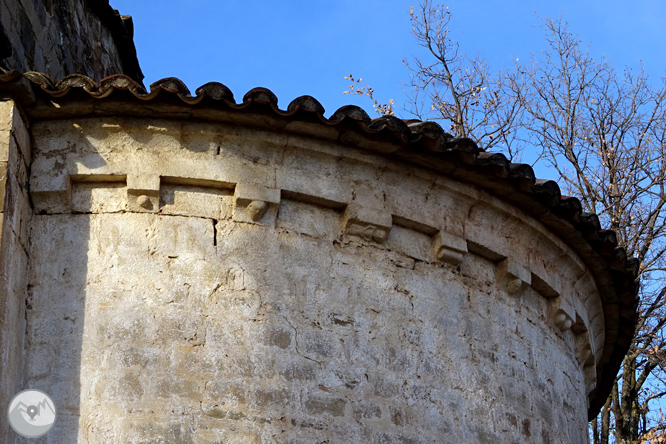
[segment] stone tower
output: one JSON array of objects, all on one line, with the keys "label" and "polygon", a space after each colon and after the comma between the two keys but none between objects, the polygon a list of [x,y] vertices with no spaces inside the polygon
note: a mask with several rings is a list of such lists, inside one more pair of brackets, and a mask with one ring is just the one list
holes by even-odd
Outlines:
[{"label": "stone tower", "polygon": [[0,376],[0,406],[22,388],[36,388],[51,394],[59,413],[55,428],[38,440],[21,439],[0,421],[0,442],[85,443],[486,443],[587,443],[587,421],[599,411],[632,338],[636,313],[636,265],[594,215],[582,214],[579,200],[561,195],[557,183],[536,179],[530,166],[511,164],[503,155],[483,152],[471,140],[451,138],[436,124],[387,118],[372,120],[359,107],[343,107],[326,119],[323,108],[313,97],[299,97],[282,110],[272,92],[257,87],[238,101],[224,85],[209,82],[193,94],[177,79],[162,79],[147,90],[125,74],[98,81],[80,74],[57,81],[42,73],[6,71],[0,77]]},{"label": "stone tower", "polygon": [[112,74],[125,74],[140,83],[144,77],[140,69],[133,40],[133,24],[130,16],[121,15],[109,5],[109,0],[0,0],[0,67],[21,71],[38,71],[58,79],[74,73],[83,74],[97,81]]}]

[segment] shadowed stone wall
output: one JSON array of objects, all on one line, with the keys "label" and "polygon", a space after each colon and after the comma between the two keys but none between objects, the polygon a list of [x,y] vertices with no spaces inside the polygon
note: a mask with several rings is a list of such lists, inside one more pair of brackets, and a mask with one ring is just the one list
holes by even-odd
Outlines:
[{"label": "shadowed stone wall", "polygon": [[109,5],[108,0],[0,0],[0,67],[22,71],[37,71],[45,73],[57,80],[73,73],[81,73],[97,80],[113,74],[124,73],[140,82],[143,76],[139,67],[133,42],[133,26],[130,16],[120,16]]},{"label": "shadowed stone wall", "polygon": [[481,190],[425,170],[332,142],[221,123],[209,124],[152,119],[103,117],[35,122],[31,130],[34,141],[30,185],[34,214],[31,224],[25,376],[27,385],[50,392],[59,407],[59,421],[40,443],[102,443],[337,442],[586,443],[588,395],[595,386],[596,365],[603,348],[604,320],[597,288],[580,257],[533,218]]},{"label": "shadowed stone wall", "polygon": [[10,400],[22,387],[24,344],[26,325],[27,276],[29,239],[29,226],[32,210],[28,194],[28,174],[30,162],[30,136],[19,109],[12,100],[0,100],[0,404],[3,416],[0,422],[0,443],[11,443],[13,438],[6,420],[5,411]]}]

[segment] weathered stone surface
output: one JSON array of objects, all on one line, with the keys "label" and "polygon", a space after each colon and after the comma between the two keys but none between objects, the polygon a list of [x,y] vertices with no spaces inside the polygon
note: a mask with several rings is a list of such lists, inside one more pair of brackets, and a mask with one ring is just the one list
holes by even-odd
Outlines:
[{"label": "weathered stone surface", "polygon": [[22,71],[40,71],[58,80],[72,73],[82,73],[98,81],[112,74],[124,73],[140,82],[143,77],[136,58],[136,51],[132,42],[133,26],[128,16],[120,16],[103,0],[32,0],[26,1],[0,0],[0,67]]},{"label": "weathered stone surface", "polygon": [[6,192],[7,174],[7,162],[0,162],[0,211],[4,213],[5,196]]},{"label": "weathered stone surface", "polygon": [[[541,282],[564,283],[570,275],[585,276],[584,265],[566,245],[525,214],[474,187],[457,183],[424,170],[365,154],[352,158],[333,156],[331,143],[294,139],[292,144],[243,127],[110,118],[34,122],[31,190],[36,213],[31,221],[25,384],[47,390],[59,404],[61,418],[43,442],[182,442],[527,442],[586,442],[587,392],[595,383],[593,370],[603,338],[603,317],[593,281],[560,286],[560,299],[537,288]],[[582,323],[565,330],[557,322],[560,311],[574,314]],[[266,212],[253,219],[248,207],[254,202],[266,202]],[[381,228],[386,236],[363,235],[352,226]],[[151,208],[133,206],[142,193],[149,197]],[[437,254],[443,247],[457,256],[443,261]],[[508,284],[520,280],[519,292]]]},{"label": "weathered stone surface", "polygon": [[[24,381],[22,370],[24,361],[25,311],[30,307],[26,304],[28,289],[27,285],[29,236],[30,220],[32,212],[27,191],[27,175],[26,156],[30,151],[29,139],[24,122],[13,101],[0,101],[0,341],[0,405],[7,405]],[[12,442],[13,437],[5,420],[0,422],[0,442]]]}]

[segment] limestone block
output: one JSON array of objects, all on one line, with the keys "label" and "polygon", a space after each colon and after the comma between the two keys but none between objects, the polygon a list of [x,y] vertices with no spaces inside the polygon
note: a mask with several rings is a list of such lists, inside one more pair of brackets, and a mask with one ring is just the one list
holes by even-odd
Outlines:
[{"label": "limestone block", "polygon": [[431,236],[421,231],[405,227],[401,225],[394,225],[391,229],[386,245],[390,249],[416,259],[424,261],[430,261],[432,254],[432,241]]},{"label": "limestone block", "polygon": [[349,182],[344,180],[344,172],[336,157],[321,153],[303,151],[287,150],[282,167],[276,170],[276,187],[286,191],[310,197],[316,201],[328,202],[330,206],[342,207],[352,200],[352,190]]},{"label": "limestone block", "polygon": [[171,214],[176,215],[205,217],[213,219],[230,219],[232,216],[232,211],[234,203],[233,192],[231,189],[209,186],[197,186],[163,182],[161,186],[160,197],[161,214]]},{"label": "limestone block", "polygon": [[232,187],[236,183],[247,183],[259,186],[275,188],[275,169],[274,165],[255,164],[244,159],[232,158],[227,157],[222,154],[216,155],[206,151],[193,154],[182,149],[174,149],[168,154],[174,158],[170,161],[166,161],[163,154],[158,151],[162,147],[154,147],[155,155],[161,158],[160,176],[168,177],[174,182],[184,184],[193,179],[200,181],[214,181],[224,186]]},{"label": "limestone block", "polygon": [[271,204],[278,204],[280,201],[280,190],[272,188],[260,187],[242,183],[236,185],[235,193],[236,201],[241,205],[246,205],[254,201],[262,201]]},{"label": "limestone block", "polygon": [[0,161],[9,161],[13,151],[26,163],[30,163],[30,136],[19,110],[12,100],[0,100]]},{"label": "limestone block", "polygon": [[[408,182],[397,178],[404,174],[403,169],[386,173],[390,188],[386,195],[386,206],[394,216],[394,219],[403,219],[424,227],[421,231],[432,235],[440,229],[455,236],[464,237],[464,225],[471,205],[473,201],[467,196],[460,195],[448,189],[436,188],[430,181],[415,178]],[[406,189],[408,187],[415,189]]]},{"label": "limestone block", "polygon": [[14,107],[14,102],[11,100],[6,100],[0,99],[0,161],[7,161],[9,153],[9,139],[11,138],[12,122],[12,111]]},{"label": "limestone block", "polygon": [[[26,327],[26,294],[28,263],[27,251],[32,209],[26,192],[27,184],[27,170],[24,155],[29,155],[29,138],[17,108],[12,101],[0,101],[0,375],[0,403],[6,405],[19,388],[22,381],[23,352]],[[9,441],[4,423],[0,427],[0,441]],[[17,142],[22,141],[24,153]]]},{"label": "limestone block", "polygon": [[[0,372],[3,376],[0,380],[0,402],[7,405],[13,396],[20,390],[23,379],[23,365],[25,361],[24,351],[26,326],[26,284],[28,261],[28,257],[17,236],[7,223],[0,222]],[[4,428],[6,421],[0,427],[0,439],[4,439]],[[4,219],[4,214],[0,213],[0,220]],[[5,442],[9,442],[8,438]]]},{"label": "limestone block", "polygon": [[590,334],[591,347],[596,356],[603,348],[604,335],[600,333],[604,331],[605,320],[603,312],[603,308],[599,299],[594,296],[599,292],[590,274],[586,272],[581,277],[573,286],[572,301],[576,315],[580,317],[582,321],[590,332],[597,332]]},{"label": "limestone block", "polygon": [[36,213],[63,213],[70,211],[71,201],[71,185],[70,178],[66,171],[55,170],[56,158],[51,158],[45,159],[41,158],[33,163],[30,181],[30,193],[34,208]]},{"label": "limestone block", "polygon": [[277,226],[284,229],[291,230],[317,238],[333,240],[339,235],[341,222],[341,213],[335,210],[306,202],[297,201],[289,199],[282,199],[280,203],[277,219]]},{"label": "limestone block", "polygon": [[30,135],[22,116],[18,108],[15,105],[12,110],[12,126],[11,133],[18,147],[20,155],[22,156],[23,160],[26,164],[30,164],[31,158],[31,150]]},{"label": "limestone block", "polygon": [[71,208],[73,212],[90,213],[109,213],[125,211],[127,208],[127,189],[125,181],[119,182],[76,182],[72,183],[71,196],[72,201]]},{"label": "limestone block", "polygon": [[6,191],[7,173],[7,162],[0,161],[0,213],[4,212],[5,196]]},{"label": "limestone block", "polygon": [[303,135],[309,135],[318,138],[318,139],[325,138],[332,140],[336,140],[339,133],[337,129],[332,127],[323,129],[321,125],[307,122],[296,121],[288,122],[285,128],[287,131],[299,133]]},{"label": "limestone block", "polygon": [[[13,100],[0,99],[0,132],[8,132],[12,130],[13,124],[13,110],[15,106]],[[1,160],[6,160],[5,158]]]},{"label": "limestone block", "polygon": [[494,209],[495,202],[491,197],[487,201],[481,200],[472,205],[465,222],[464,232],[470,248],[476,253],[495,261],[500,261],[509,257],[516,263],[525,268],[532,269],[529,259],[529,250],[526,245],[526,241],[532,237],[538,238],[540,233],[531,231],[522,221],[509,212]]},{"label": "limestone block", "polygon": [[442,231],[440,231],[432,238],[433,253],[435,261],[448,263],[454,265],[458,265],[462,262],[465,255],[468,251],[465,239]]},{"label": "limestone block", "polygon": [[605,336],[603,328],[599,325],[595,325],[595,323],[591,323],[591,331],[596,333],[596,335],[592,335],[592,344],[595,351],[595,360],[597,361],[600,359],[603,352],[603,348]]},{"label": "limestone block", "polygon": [[392,218],[390,214],[382,209],[364,206],[355,202],[351,202],[347,207],[343,215],[343,224],[346,234],[359,237],[364,240],[382,244],[388,238],[392,225]]},{"label": "limestone block", "polygon": [[[23,246],[27,248],[29,241],[30,220],[32,215],[32,210],[27,192],[20,184],[16,177],[11,171],[7,171],[6,180],[4,181],[5,189],[3,195],[6,201],[5,222],[14,233],[18,235],[19,241]],[[1,188],[3,184],[0,179],[0,192],[2,192]]]},{"label": "limestone block", "polygon": [[[11,134],[10,130],[0,130],[0,161],[7,162],[9,159],[10,147],[10,143],[14,143],[14,140]],[[0,104],[8,102],[0,102]]]}]

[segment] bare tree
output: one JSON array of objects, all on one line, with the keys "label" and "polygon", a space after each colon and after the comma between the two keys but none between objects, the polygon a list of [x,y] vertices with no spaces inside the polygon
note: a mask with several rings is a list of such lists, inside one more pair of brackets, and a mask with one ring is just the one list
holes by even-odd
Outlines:
[{"label": "bare tree", "polygon": [[557,174],[565,192],[579,198],[587,212],[596,213],[605,225],[615,230],[627,253],[640,261],[640,292],[639,317],[634,340],[617,376],[611,393],[600,413],[590,424],[590,434],[593,444],[666,443],[666,418],[659,408],[660,401],[666,394],[666,346],[664,335],[666,319],[666,83],[664,79],[653,80],[643,69],[616,71],[606,59],[595,60],[562,20],[543,20],[547,45],[546,49],[526,63],[492,73],[482,59],[466,57],[457,41],[449,37],[450,9],[433,5],[432,0],[422,0],[418,6],[409,8],[413,34],[427,56],[407,63],[412,71],[406,109],[419,118],[441,120],[454,136],[473,138],[484,148],[504,151],[512,159],[525,143],[539,149],[542,162],[549,164]]},{"label": "bare tree", "polygon": [[[411,61],[403,60],[411,72],[409,82],[405,84],[408,96],[403,110],[421,120],[438,120],[453,136],[471,138],[484,149],[501,149],[513,160],[519,157],[524,141],[517,137],[521,122],[521,109],[519,97],[514,94],[513,86],[521,83],[523,76],[516,70],[508,70],[492,73],[482,57],[471,58],[461,53],[458,42],[449,38],[448,26],[451,19],[451,13],[448,7],[443,8],[435,7],[431,0],[424,0],[417,6],[410,7],[409,13],[413,34],[418,44],[425,49],[426,57],[414,57]],[[350,75],[344,78],[350,81],[349,89],[343,93],[368,96],[372,102],[374,111],[380,115],[395,115],[395,102],[391,99],[386,103],[382,103],[375,98],[373,88]]]},{"label": "bare tree", "polygon": [[355,79],[352,74],[344,78],[352,83],[349,86],[349,90],[344,91],[343,94],[363,95],[368,97],[372,102],[373,108],[379,116],[389,115],[393,116],[395,113],[395,103],[393,99],[389,99],[388,103],[382,103],[374,97],[374,90],[366,83],[365,85],[361,84],[362,78]]},{"label": "bare tree", "polygon": [[522,77],[518,71],[503,70],[493,74],[481,56],[471,58],[461,51],[459,43],[449,37],[451,12],[447,7],[435,7],[431,0],[424,0],[417,6],[412,6],[409,11],[413,34],[418,44],[425,49],[425,57],[416,57],[406,63],[411,72],[410,80],[407,84],[408,97],[407,102],[409,112],[422,120],[431,119],[445,122],[445,128],[456,137],[469,137],[486,149],[502,149],[512,159],[520,152],[520,140],[516,138],[521,124],[521,110],[519,98],[509,86],[522,84]]},{"label": "bare tree", "polygon": [[654,84],[642,68],[635,72],[627,68],[619,74],[604,58],[597,62],[561,20],[544,20],[548,49],[521,68],[530,80],[526,83],[512,86],[525,111],[524,127],[533,143],[543,150],[543,159],[553,167],[568,194],[579,197],[586,211],[595,213],[618,234],[619,241],[631,255],[640,260],[641,299],[636,337],[625,359],[612,391],[599,417],[591,423],[593,443],[610,443],[662,442],[660,432],[666,425],[660,414],[651,413],[660,398],[666,394],[663,328],[666,321],[664,306],[666,291],[666,276],[664,272],[666,200],[666,87],[663,81]]}]

